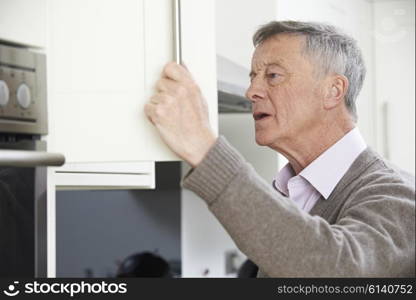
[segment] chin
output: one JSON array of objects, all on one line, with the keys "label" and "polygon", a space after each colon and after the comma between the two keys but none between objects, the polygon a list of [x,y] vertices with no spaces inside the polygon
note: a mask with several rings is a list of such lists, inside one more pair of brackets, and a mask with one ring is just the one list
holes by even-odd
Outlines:
[{"label": "chin", "polygon": [[278,144],[279,144],[281,140],[281,136],[278,133],[276,129],[274,132],[269,132],[267,133],[263,131],[260,131],[256,132],[255,137],[256,143],[260,146],[265,146],[275,149],[274,147]]},{"label": "chin", "polygon": [[257,144],[260,146],[269,146],[267,145],[271,144],[271,139],[266,136],[260,134],[256,134],[256,135],[255,139]]}]

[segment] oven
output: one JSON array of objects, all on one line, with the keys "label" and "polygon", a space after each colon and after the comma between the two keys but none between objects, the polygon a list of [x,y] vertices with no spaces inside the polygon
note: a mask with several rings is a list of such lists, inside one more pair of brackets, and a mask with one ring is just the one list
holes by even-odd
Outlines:
[{"label": "oven", "polygon": [[47,277],[47,235],[46,220],[47,198],[47,166],[58,166],[64,164],[64,156],[57,153],[48,153],[45,138],[48,132],[46,90],[46,56],[38,51],[2,42],[0,46],[0,277]]}]

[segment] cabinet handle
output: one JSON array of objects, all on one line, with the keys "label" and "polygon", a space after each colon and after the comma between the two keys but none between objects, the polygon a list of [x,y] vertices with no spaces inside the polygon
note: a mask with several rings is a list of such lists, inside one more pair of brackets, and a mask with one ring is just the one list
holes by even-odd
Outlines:
[{"label": "cabinet handle", "polygon": [[61,154],[57,153],[50,153],[42,151],[13,150],[0,150],[0,166],[15,167],[26,167],[49,166],[59,166],[63,165],[65,161],[65,157]]},{"label": "cabinet handle", "polygon": [[173,19],[174,37],[173,35],[174,41],[174,54],[175,62],[179,64],[183,63],[182,62],[182,57],[181,36],[181,0],[173,0],[173,7],[174,5],[173,14]]}]

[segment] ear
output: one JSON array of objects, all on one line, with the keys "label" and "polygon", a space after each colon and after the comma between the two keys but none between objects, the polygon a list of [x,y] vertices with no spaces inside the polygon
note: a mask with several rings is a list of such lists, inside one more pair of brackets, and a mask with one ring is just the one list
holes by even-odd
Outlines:
[{"label": "ear", "polygon": [[349,84],[348,80],[345,76],[337,74],[333,74],[328,80],[326,86],[325,96],[324,103],[324,108],[328,110],[335,108],[344,103],[345,97]]}]

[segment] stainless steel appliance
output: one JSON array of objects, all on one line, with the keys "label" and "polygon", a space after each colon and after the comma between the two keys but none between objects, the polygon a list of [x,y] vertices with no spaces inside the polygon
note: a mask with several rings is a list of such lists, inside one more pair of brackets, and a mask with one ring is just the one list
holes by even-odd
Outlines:
[{"label": "stainless steel appliance", "polygon": [[46,60],[44,55],[29,49],[10,44],[0,44],[0,277],[47,277],[46,210],[47,206],[46,183],[47,178],[46,167],[62,165],[64,161],[63,155],[46,152],[46,142],[41,138],[48,133],[46,92]]},{"label": "stainless steel appliance", "polygon": [[249,71],[243,67],[222,56],[217,55],[217,75],[218,79],[217,83],[218,87],[218,109],[219,113],[246,113],[251,114],[252,112],[251,102],[245,97],[245,92],[249,85]]}]

